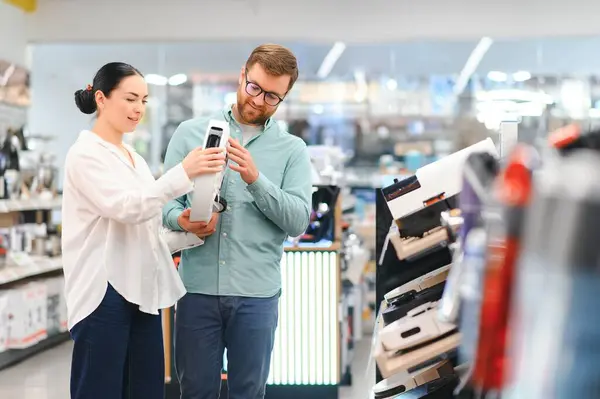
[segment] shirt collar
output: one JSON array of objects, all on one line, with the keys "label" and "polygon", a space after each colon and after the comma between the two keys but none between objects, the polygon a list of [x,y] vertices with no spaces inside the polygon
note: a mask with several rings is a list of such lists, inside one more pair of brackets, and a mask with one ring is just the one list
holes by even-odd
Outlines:
[{"label": "shirt collar", "polygon": [[[238,124],[239,124],[235,119],[233,115],[233,110],[232,112],[233,104],[229,104],[224,107],[223,111],[223,115],[225,119],[228,123],[234,122]],[[273,118],[269,118],[265,123],[264,127],[264,131],[265,131],[270,128],[276,124],[275,120]]]},{"label": "shirt collar", "polygon": [[[110,149],[119,151],[119,147],[103,139],[95,133],[89,130],[83,130],[80,134],[79,138],[85,140],[89,140],[94,141]],[[131,146],[125,143],[122,143],[123,147],[132,153],[138,152]]]}]

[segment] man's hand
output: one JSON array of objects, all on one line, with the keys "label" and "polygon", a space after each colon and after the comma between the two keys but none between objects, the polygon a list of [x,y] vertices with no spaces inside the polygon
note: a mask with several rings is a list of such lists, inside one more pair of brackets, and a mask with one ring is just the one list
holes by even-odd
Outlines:
[{"label": "man's hand", "polygon": [[213,234],[216,230],[216,225],[219,219],[218,213],[213,213],[211,220],[207,223],[203,222],[194,222],[190,221],[190,215],[191,209],[188,208],[184,210],[177,220],[180,227],[186,231],[196,234],[200,238],[204,238]]},{"label": "man's hand", "polygon": [[229,163],[229,167],[240,174],[241,178],[249,185],[255,182],[259,176],[259,172],[256,167],[249,151],[245,148],[235,139],[229,138],[229,146],[227,150],[229,159],[236,163]]}]

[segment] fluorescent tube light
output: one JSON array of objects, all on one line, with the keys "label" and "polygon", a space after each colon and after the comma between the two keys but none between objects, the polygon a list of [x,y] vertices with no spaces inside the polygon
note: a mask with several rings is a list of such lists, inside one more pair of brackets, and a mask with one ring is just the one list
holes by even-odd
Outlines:
[{"label": "fluorescent tube light", "polygon": [[336,63],[346,49],[346,45],[342,42],[336,42],[325,57],[317,73],[318,78],[325,79],[330,73]]},{"label": "fluorescent tube light", "polygon": [[488,37],[482,37],[470,55],[455,84],[453,92],[457,96],[461,95],[466,87],[471,77],[478,67],[481,61],[493,43],[492,39]]}]

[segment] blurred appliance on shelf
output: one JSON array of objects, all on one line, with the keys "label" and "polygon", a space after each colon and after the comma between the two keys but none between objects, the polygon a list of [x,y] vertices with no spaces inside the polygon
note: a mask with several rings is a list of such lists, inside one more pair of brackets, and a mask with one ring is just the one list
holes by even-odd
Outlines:
[{"label": "blurred appliance on shelf", "polygon": [[314,169],[317,173],[320,181],[312,183],[323,185],[341,185],[344,180],[344,165],[348,157],[345,155],[340,147],[326,146],[308,146],[308,149]]},{"label": "blurred appliance on shelf", "polygon": [[338,198],[340,197],[340,188],[336,186],[325,185],[321,186],[313,186],[312,204],[310,218],[310,222],[304,234],[291,239],[293,246],[298,246],[299,243],[308,243],[319,246],[323,245],[327,246],[340,237],[336,237],[336,224],[335,217],[336,210],[339,206]]},{"label": "blurred appliance on shelf", "polygon": [[12,194],[15,190],[14,186],[18,181],[20,166],[19,157],[20,145],[18,139],[15,139],[14,135],[11,129],[0,131],[0,199],[6,199],[13,198]]},{"label": "blurred appliance on shelf", "polygon": [[16,107],[25,107],[29,106],[31,101],[30,88],[30,72],[25,68],[3,59],[0,62],[0,102]]},{"label": "blurred appliance on shelf", "polygon": [[21,165],[20,172],[21,187],[22,191],[21,197],[26,199],[33,198],[51,198],[56,195],[58,170],[56,163],[56,157],[49,147],[48,143],[55,139],[49,136],[27,136],[28,144],[30,149],[26,151],[21,151],[20,156]]},{"label": "blurred appliance on shelf", "polygon": [[585,398],[598,396],[598,376],[596,348],[599,318],[597,310],[600,303],[597,295],[600,279],[597,266],[598,250],[596,239],[600,233],[598,188],[600,181],[596,172],[600,166],[598,131],[580,132],[583,136],[567,138],[564,131],[559,133],[570,142],[551,143],[563,156],[544,160],[544,173],[537,178],[524,227],[524,232],[512,300],[514,310],[511,314],[511,346],[508,357],[503,397],[540,399],[550,396],[557,398]]},{"label": "blurred appliance on shelf", "polygon": [[57,169],[55,165],[55,155],[47,153],[42,153],[40,157],[40,161],[37,167],[36,172],[31,187],[31,193],[37,196],[50,197],[54,196],[56,189],[56,183]]}]

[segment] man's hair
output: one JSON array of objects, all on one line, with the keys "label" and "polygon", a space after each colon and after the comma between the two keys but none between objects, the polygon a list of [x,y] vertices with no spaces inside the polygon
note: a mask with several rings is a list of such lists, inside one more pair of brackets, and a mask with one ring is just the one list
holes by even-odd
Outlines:
[{"label": "man's hair", "polygon": [[246,63],[246,68],[249,69],[257,63],[261,65],[265,70],[269,74],[277,77],[286,75],[291,77],[288,87],[289,92],[298,78],[298,69],[297,60],[293,53],[285,47],[275,44],[263,44],[254,49],[250,55]]}]

